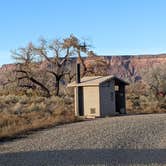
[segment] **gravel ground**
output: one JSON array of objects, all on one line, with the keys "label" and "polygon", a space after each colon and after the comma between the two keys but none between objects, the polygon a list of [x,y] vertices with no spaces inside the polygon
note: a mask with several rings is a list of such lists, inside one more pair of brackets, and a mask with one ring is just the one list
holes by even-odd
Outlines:
[{"label": "gravel ground", "polygon": [[156,165],[166,165],[166,114],[155,114],[153,115],[145,115],[125,116],[105,118],[82,122],[59,126],[54,128],[40,131],[21,139],[17,139],[6,143],[0,143],[0,166],[70,166],[95,165],[106,166],[127,165],[131,166]]}]

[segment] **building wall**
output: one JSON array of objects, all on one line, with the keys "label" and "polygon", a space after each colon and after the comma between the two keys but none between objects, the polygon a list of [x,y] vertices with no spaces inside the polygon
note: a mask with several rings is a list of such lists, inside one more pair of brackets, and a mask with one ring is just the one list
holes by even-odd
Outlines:
[{"label": "building wall", "polygon": [[99,87],[97,86],[92,86],[88,87],[83,87],[84,99],[84,115],[87,116],[100,116],[100,102],[99,98],[100,100],[99,93]]},{"label": "building wall", "polygon": [[[84,110],[84,115],[87,116],[105,116],[114,115],[116,112],[115,92],[115,85],[114,80],[103,83],[99,86],[95,86],[83,87],[83,92]],[[79,115],[77,111],[77,107],[76,103],[77,97],[76,88],[74,88],[75,90],[75,114],[76,116]]]},{"label": "building wall", "polygon": [[100,106],[101,116],[103,116],[114,115],[116,112],[115,96],[115,88],[114,84],[115,86],[114,80],[110,81],[104,83],[100,85]]}]

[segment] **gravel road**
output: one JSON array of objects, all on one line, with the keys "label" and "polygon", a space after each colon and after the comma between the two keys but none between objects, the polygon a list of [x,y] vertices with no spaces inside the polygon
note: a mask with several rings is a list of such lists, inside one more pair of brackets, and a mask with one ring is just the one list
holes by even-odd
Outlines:
[{"label": "gravel road", "polygon": [[105,118],[65,125],[55,127],[55,128],[39,131],[31,135],[28,135],[24,138],[13,140],[14,141],[0,143],[0,166],[81,166],[86,165],[90,166],[94,165],[101,166],[114,166],[118,165],[127,166],[125,165],[132,166],[157,165],[166,166],[166,114],[155,114],[151,115],[145,115],[125,116]]}]

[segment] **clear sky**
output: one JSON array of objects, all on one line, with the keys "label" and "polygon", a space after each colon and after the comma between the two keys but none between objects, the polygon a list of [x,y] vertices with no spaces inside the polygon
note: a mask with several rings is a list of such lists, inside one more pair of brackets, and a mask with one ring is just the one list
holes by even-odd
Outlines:
[{"label": "clear sky", "polygon": [[166,53],[166,0],[0,0],[0,64],[13,62],[10,56],[10,51],[19,47],[24,46],[31,41],[36,43],[40,37],[44,37],[47,39],[51,39],[59,37],[66,37],[72,33],[73,34],[80,38],[88,39],[88,40],[93,47],[92,49],[98,54],[107,55],[115,55],[146,54]]}]

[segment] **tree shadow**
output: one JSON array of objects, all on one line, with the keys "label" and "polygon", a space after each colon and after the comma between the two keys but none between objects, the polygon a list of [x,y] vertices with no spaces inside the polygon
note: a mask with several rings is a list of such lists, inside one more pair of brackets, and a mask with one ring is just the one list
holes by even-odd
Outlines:
[{"label": "tree shadow", "polygon": [[128,149],[80,149],[76,150],[64,150],[42,151],[34,151],[24,152],[12,153],[0,154],[0,165],[5,166],[5,165],[10,166],[67,166],[96,165],[112,166],[121,165],[123,166],[128,165],[162,165],[166,165],[166,150],[164,149],[153,149],[149,150],[144,149],[140,150]]}]

